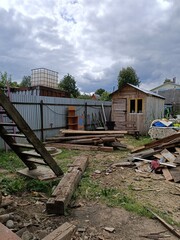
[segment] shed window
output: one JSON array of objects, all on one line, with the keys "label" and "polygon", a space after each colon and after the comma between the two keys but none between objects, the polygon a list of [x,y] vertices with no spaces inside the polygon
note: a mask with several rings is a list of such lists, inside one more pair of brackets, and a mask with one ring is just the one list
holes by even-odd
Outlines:
[{"label": "shed window", "polygon": [[130,99],[130,110],[129,108],[130,113],[142,113],[143,109],[143,100],[141,99]]},{"label": "shed window", "polygon": [[131,99],[130,102],[130,113],[135,113],[135,99]]},{"label": "shed window", "polygon": [[137,102],[137,113],[142,113],[142,99],[138,99]]}]

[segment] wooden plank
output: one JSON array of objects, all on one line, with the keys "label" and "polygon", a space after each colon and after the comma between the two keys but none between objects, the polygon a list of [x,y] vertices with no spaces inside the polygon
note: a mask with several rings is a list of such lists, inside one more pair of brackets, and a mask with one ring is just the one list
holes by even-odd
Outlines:
[{"label": "wooden plank", "polygon": [[9,229],[1,223],[0,224],[0,240],[21,240],[21,238],[17,235],[14,233]]},{"label": "wooden plank", "polygon": [[175,161],[176,157],[170,152],[166,149],[162,150],[164,151],[161,151],[161,155],[171,163],[173,163]]},{"label": "wooden plank", "polygon": [[41,155],[33,151],[22,151],[22,154],[25,155],[39,158],[42,158]]},{"label": "wooden plank", "polygon": [[164,158],[162,157],[164,156],[159,153],[155,154],[153,156],[158,159]]},{"label": "wooden plank", "polygon": [[[159,162],[159,164],[165,166],[170,167],[174,167],[175,169],[176,165],[172,163],[163,163]],[[152,160],[145,159],[137,157],[133,157],[134,160],[138,160],[147,162],[151,162]]]},{"label": "wooden plank", "polygon": [[99,138],[89,138],[87,139],[83,138],[85,139],[80,139],[67,141],[68,145],[69,143],[72,144],[94,144],[94,141],[98,141],[101,139]]},{"label": "wooden plank", "polygon": [[19,134],[9,133],[5,135],[9,136],[16,137],[22,138],[24,138],[27,137],[23,134]]},{"label": "wooden plank", "polygon": [[168,229],[176,236],[179,238],[180,238],[180,233],[177,231],[176,230],[174,227],[169,224],[163,219],[158,215],[149,209],[147,210],[150,211],[163,225]]},{"label": "wooden plank", "polygon": [[132,150],[131,149],[131,153],[135,153],[145,150],[145,146],[139,146],[141,147],[137,147]]},{"label": "wooden plank", "polygon": [[40,159],[36,158],[28,158],[28,160],[26,161],[31,162],[37,164],[44,165],[48,165],[43,161],[45,160],[38,158]]},{"label": "wooden plank", "polygon": [[146,149],[149,148],[153,148],[162,144],[163,143],[168,143],[172,140],[176,140],[177,138],[177,141],[180,137],[180,133],[175,133],[177,134],[174,134],[165,138],[158,140],[153,141],[150,143],[144,145]]},{"label": "wooden plank", "polygon": [[53,171],[49,168],[46,166],[37,166],[37,168],[32,170],[27,169],[29,168],[22,169],[18,171],[16,171],[20,174],[24,175],[24,176],[36,179],[43,181],[53,179],[57,179],[57,177]]},{"label": "wooden plank", "polygon": [[78,156],[72,166],[68,169],[68,171],[64,176],[55,189],[52,194],[51,198],[47,201],[46,206],[46,208],[47,212],[51,214],[64,215],[66,207],[67,207],[70,201],[73,194],[79,183],[83,173],[85,170],[88,164],[88,157],[86,156]]},{"label": "wooden plank", "polygon": [[117,139],[114,137],[105,137],[101,138],[97,138],[81,139],[68,141],[67,143],[76,144],[95,144],[95,145],[107,142],[113,142]]},{"label": "wooden plank", "polygon": [[171,175],[172,175],[172,176],[174,180],[174,182],[180,182],[180,166],[178,166],[174,169],[171,169],[169,170]]},{"label": "wooden plank", "polygon": [[124,136],[124,134],[104,134],[100,135],[102,134],[96,134],[98,135],[93,135],[87,136],[89,135],[81,136],[73,136],[59,137],[61,136],[57,137],[46,138],[46,141],[59,142],[71,140],[75,140],[87,138],[97,138],[110,137],[123,138]]},{"label": "wooden plank", "polygon": [[167,167],[163,168],[162,167],[163,176],[164,176],[166,180],[171,181],[173,180],[173,178],[170,172]]},{"label": "wooden plank", "polygon": [[7,123],[8,122],[0,122],[0,125],[3,126],[16,126],[16,124],[11,122]]},{"label": "wooden plank", "polygon": [[24,148],[28,148],[32,149],[35,147],[33,145],[29,144],[15,143],[14,143],[11,145],[18,147]]},{"label": "wooden plank", "polygon": [[41,240],[70,240],[73,238],[71,238],[74,233],[76,229],[76,226],[67,222],[66,222],[52,232],[50,234]]},{"label": "wooden plank", "polygon": [[70,135],[83,135],[81,134],[86,135],[86,134],[88,135],[93,134],[91,135],[98,134],[102,134],[100,135],[105,134],[127,134],[127,131],[117,131],[113,130],[105,131],[91,131],[79,130],[75,130],[63,129],[65,130],[60,130],[60,133]]},{"label": "wooden plank", "polygon": [[180,155],[180,147],[175,147],[177,153],[178,152]]},{"label": "wooden plank", "polygon": [[49,144],[46,144],[46,146],[50,146],[58,148],[73,149],[77,150],[92,151],[98,151],[111,152],[113,151],[113,147],[101,146],[86,145],[74,144],[58,143],[53,143]]}]

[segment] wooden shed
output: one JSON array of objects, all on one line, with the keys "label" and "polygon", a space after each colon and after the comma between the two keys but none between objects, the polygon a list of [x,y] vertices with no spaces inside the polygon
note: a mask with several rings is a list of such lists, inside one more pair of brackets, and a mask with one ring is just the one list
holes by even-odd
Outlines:
[{"label": "wooden shed", "polygon": [[142,89],[129,83],[124,85],[121,89],[119,89],[111,94],[112,100],[112,121],[115,121],[115,129],[120,130],[126,130],[130,132],[137,130],[141,134],[147,134],[149,128],[151,123],[155,119],[162,118],[164,115],[164,102],[165,98],[164,97],[150,91]]}]

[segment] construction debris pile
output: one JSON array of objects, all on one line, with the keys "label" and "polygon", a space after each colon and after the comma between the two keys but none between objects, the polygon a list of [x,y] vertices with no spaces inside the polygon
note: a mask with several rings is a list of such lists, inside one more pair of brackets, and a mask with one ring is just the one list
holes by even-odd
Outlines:
[{"label": "construction debris pile", "polygon": [[131,153],[132,153],[130,158],[129,159],[136,167],[136,171],[141,172],[153,172],[158,174],[163,174],[166,180],[171,181],[173,181],[177,183],[180,182],[180,133],[175,134],[162,139],[149,143],[138,149],[134,149]]},{"label": "construction debris pile", "polygon": [[83,131],[77,130],[60,130],[60,135],[55,137],[49,138],[46,139],[47,144],[49,143],[55,147],[71,149],[86,150],[90,150],[109,151],[113,151],[114,149],[118,149],[122,150],[127,148],[127,146],[119,141],[119,138],[123,138],[127,131],[87,131],[81,130]]}]

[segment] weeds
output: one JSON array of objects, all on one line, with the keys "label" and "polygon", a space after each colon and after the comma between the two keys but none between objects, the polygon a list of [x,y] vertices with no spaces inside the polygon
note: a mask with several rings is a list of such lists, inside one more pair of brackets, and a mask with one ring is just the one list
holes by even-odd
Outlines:
[{"label": "weeds", "polygon": [[7,170],[12,173],[16,172],[16,170],[22,168],[24,166],[22,162],[19,158],[14,152],[10,151],[6,153],[5,151],[0,151],[0,168],[2,168],[6,170]]}]

